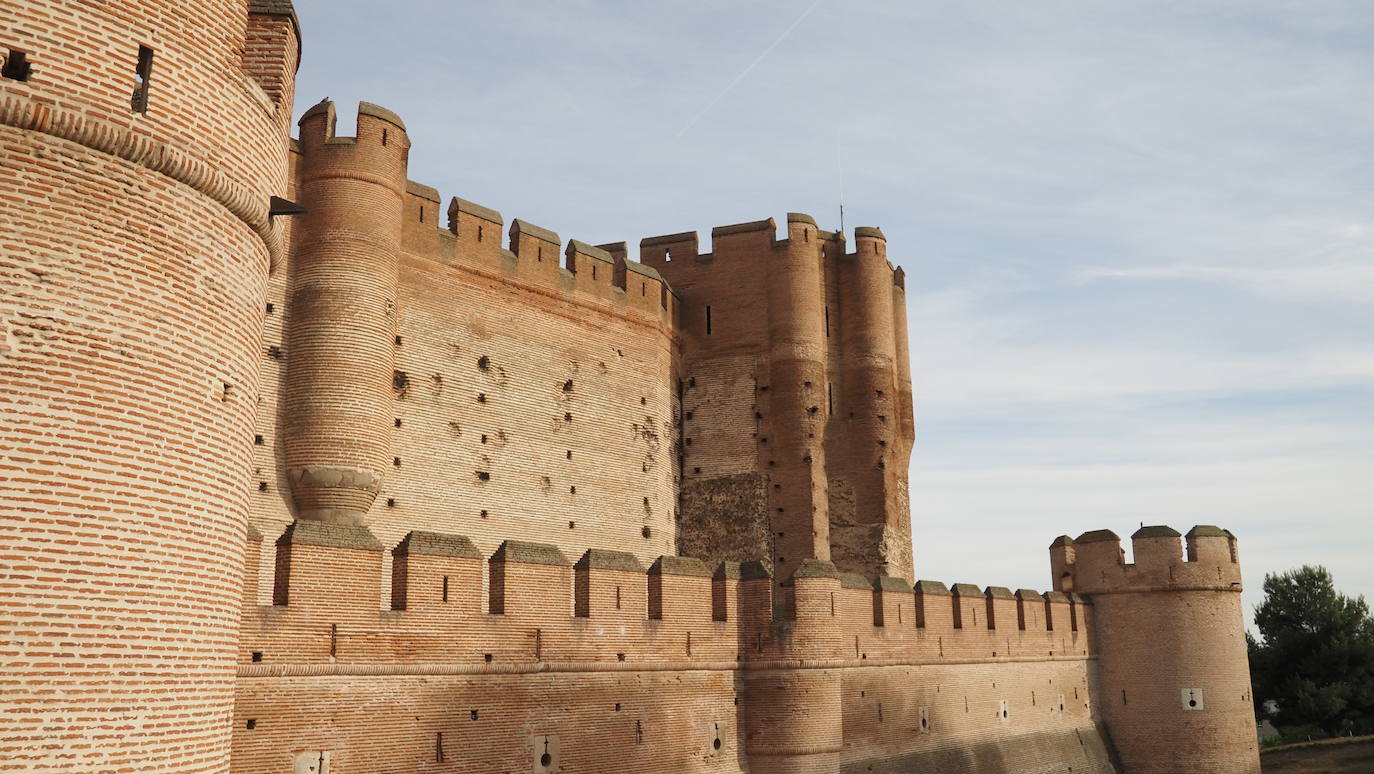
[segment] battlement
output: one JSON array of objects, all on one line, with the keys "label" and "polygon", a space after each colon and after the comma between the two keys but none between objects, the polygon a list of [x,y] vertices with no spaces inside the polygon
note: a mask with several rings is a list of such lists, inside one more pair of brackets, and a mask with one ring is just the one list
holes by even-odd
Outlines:
[{"label": "battlement", "polygon": [[[590,549],[575,562],[551,545],[507,540],[487,558],[466,537],[415,530],[394,546],[390,603],[383,609],[380,575],[384,548],[365,527],[296,521],[277,539],[273,606],[256,606],[256,590],[246,589],[240,660],[271,672],[270,664],[468,662],[475,671],[527,670],[542,660],[609,664],[732,663],[745,659],[784,658],[798,646],[797,631],[823,632],[824,648],[811,654],[870,663],[950,663],[1004,659],[1088,658],[1085,600],[1060,594],[955,585],[953,593],[940,583],[921,581],[914,587],[895,577],[870,582],[857,575],[837,573],[830,563],[812,559],[785,584],[793,602],[781,613],[774,609],[772,579],[761,563],[723,563],[713,569],[697,559],[663,555],[646,568],[631,553]],[[257,577],[256,550],[250,545],[249,579]]]},{"label": "battlement", "polygon": [[[640,241],[640,263],[663,272],[671,271],[671,276],[680,281],[711,270],[716,263],[722,261],[729,267],[731,261],[761,257],[768,250],[786,248],[794,239],[804,244],[815,243],[818,253],[829,260],[853,260],[868,252],[880,255],[885,259],[886,239],[881,230],[875,227],[855,227],[854,232],[854,252],[846,252],[847,241],[844,233],[820,229],[812,216],[804,213],[789,212],[785,221],[785,236],[777,237],[778,223],[772,218],[715,227],[711,229],[711,250],[702,254],[698,233],[693,231],[646,237]],[[893,274],[893,284],[904,288],[904,275],[889,264],[888,268]]]},{"label": "battlement", "polygon": [[403,169],[409,147],[405,124],[397,114],[383,107],[367,102],[359,102],[357,109],[356,133],[353,137],[336,135],[337,114],[333,101],[324,100],[305,111],[297,123],[299,130],[298,150],[305,155],[322,152],[352,153],[374,163],[379,158],[385,158],[393,166]]},{"label": "battlement", "polygon": [[327,99],[309,109],[299,118],[300,135],[292,150],[311,162],[297,165],[303,179],[341,174],[393,188],[402,198],[402,250],[415,256],[473,270],[559,298],[606,306],[629,315],[671,325],[678,303],[672,289],[657,271],[621,256],[609,257],[603,251],[577,239],[564,242],[556,231],[517,217],[510,222],[503,247],[501,235],[506,222],[500,211],[454,196],[446,204],[437,189],[405,178],[410,143],[401,117],[373,103],[359,102],[356,137],[337,136],[335,105]]},{"label": "battlement", "polygon": [[1196,525],[1185,536],[1167,526],[1143,526],[1132,535],[1132,562],[1127,562],[1119,536],[1110,530],[1089,531],[1074,539],[1064,536],[1057,538],[1050,547],[1052,569],[1056,588],[1062,591],[1089,594],[1175,590],[1194,590],[1241,591],[1241,581],[1235,537],[1230,532],[1211,525]]},{"label": "battlement", "polygon": [[[612,308],[636,316],[672,324],[678,301],[671,287],[656,270],[577,239],[565,240],[553,230],[516,217],[507,228],[500,211],[454,196],[444,207],[438,190],[409,180],[404,208],[403,248],[414,255],[492,275],[554,295]],[[507,247],[500,244],[503,228],[507,235]],[[441,225],[439,213],[443,210],[447,216]]]}]

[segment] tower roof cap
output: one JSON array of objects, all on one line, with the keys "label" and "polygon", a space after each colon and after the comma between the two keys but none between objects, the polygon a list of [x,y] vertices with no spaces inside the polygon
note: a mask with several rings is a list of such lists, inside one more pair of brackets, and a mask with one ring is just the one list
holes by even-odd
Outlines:
[{"label": "tower roof cap", "polygon": [[1166,525],[1152,525],[1142,527],[1132,534],[1132,538],[1174,538],[1182,536],[1178,531]]},{"label": "tower roof cap", "polygon": [[1095,530],[1086,532],[1079,536],[1074,542],[1077,543],[1087,543],[1117,541],[1119,542],[1120,538],[1116,533],[1111,530],[1103,529],[1105,530]]}]

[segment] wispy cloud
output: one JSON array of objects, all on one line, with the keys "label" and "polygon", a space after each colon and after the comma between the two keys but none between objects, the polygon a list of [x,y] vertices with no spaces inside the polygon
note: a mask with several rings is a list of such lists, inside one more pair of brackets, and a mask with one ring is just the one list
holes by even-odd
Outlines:
[{"label": "wispy cloud", "polygon": [[1354,302],[1374,302],[1374,262],[1286,268],[1251,268],[1208,266],[1173,266],[1110,268],[1098,267],[1083,269],[1075,274],[1082,281],[1107,280],[1199,281],[1230,285],[1280,300],[1336,300]]}]

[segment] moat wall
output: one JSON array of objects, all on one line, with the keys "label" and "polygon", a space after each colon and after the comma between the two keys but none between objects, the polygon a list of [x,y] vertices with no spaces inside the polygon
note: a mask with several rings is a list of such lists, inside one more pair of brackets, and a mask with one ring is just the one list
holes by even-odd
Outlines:
[{"label": "moat wall", "polygon": [[[418,532],[388,552],[366,530],[299,523],[274,543],[275,605],[262,606],[246,594],[235,719],[234,771],[266,771],[304,753],[328,753],[340,770],[372,772],[530,770],[547,748],[556,752],[548,771],[775,771],[750,739],[777,733],[799,718],[834,730],[838,744],[824,755],[840,771],[1036,771],[1069,762],[1078,771],[1113,772],[1092,715],[1089,672],[1095,658],[1086,635],[1091,607],[1065,596],[966,587],[875,588],[857,576],[805,578],[793,621],[775,619],[768,598],[773,584],[758,564],[709,567],[696,560],[664,556],[646,568],[631,554],[591,550],[575,563],[552,546],[511,542],[485,557],[466,539]],[[396,595],[387,600],[374,578],[385,553],[394,553]],[[788,696],[777,716],[757,690],[760,680]],[[806,689],[809,674],[827,679]]]}]

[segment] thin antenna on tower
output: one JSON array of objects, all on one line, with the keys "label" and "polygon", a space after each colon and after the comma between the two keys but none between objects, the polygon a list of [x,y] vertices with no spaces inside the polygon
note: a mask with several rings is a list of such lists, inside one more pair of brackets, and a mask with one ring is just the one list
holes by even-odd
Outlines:
[{"label": "thin antenna on tower", "polygon": [[844,205],[843,201],[844,197],[844,170],[841,149],[839,132],[837,130],[836,137],[836,154],[838,174],[840,233],[842,236],[845,232]]}]

